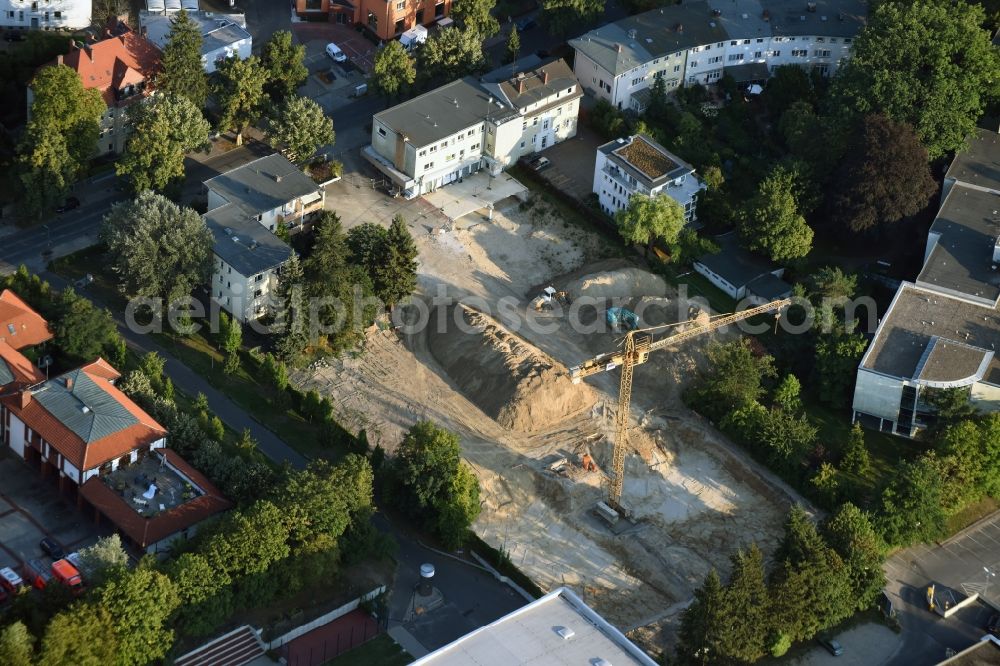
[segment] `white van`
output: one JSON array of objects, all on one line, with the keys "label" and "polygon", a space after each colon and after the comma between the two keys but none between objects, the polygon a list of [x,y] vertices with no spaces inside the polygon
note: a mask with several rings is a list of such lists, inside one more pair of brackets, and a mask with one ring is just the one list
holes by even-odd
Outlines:
[{"label": "white van", "polygon": [[328,43],[326,47],[326,54],[336,62],[344,62],[348,59],[343,51],[334,43]]}]

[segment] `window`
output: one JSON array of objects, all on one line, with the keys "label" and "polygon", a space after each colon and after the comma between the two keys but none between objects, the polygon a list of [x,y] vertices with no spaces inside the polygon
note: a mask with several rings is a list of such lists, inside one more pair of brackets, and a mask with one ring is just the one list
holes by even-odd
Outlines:
[{"label": "window", "polygon": [[744,39],[742,43],[745,45],[750,44],[751,40],[749,39]]},{"label": "window", "polygon": [[694,68],[698,67],[699,64],[698,61],[694,60],[689,62],[690,67]]},{"label": "window", "polygon": [[523,122],[522,126],[522,130],[526,130],[528,126],[528,123],[526,119]]},{"label": "window", "polygon": [[262,294],[262,290],[258,289],[254,291],[254,298],[259,298]]},{"label": "window", "polygon": [[838,39],[835,37],[831,37],[829,41],[831,44],[834,44],[838,42]]},{"label": "window", "polygon": [[826,40],[822,37],[817,37],[816,40],[817,43],[824,43],[825,41]]},{"label": "window", "polygon": [[852,38],[845,38],[844,41],[845,44],[849,44],[852,43]]},{"label": "window", "polygon": [[715,64],[721,62],[722,58],[722,56],[716,56],[709,59],[709,64]]},{"label": "window", "polygon": [[473,150],[478,150],[481,146],[481,144],[480,143],[476,143],[470,148]]},{"label": "window", "polygon": [[437,147],[436,145],[430,147],[429,150],[430,153],[433,153],[437,151]]},{"label": "window", "polygon": [[680,71],[680,65],[675,65],[673,69],[673,70],[675,73]]},{"label": "window", "polygon": [[417,154],[421,157],[426,156],[427,151],[426,149],[421,151]]},{"label": "window", "polygon": [[538,122],[538,118],[537,116],[533,118],[532,126],[537,126]]},{"label": "window", "polygon": [[54,13],[54,17],[56,20],[60,20],[61,18],[61,11],[55,11]]},{"label": "window", "polygon": [[717,47],[721,47],[720,48],[724,46],[724,42],[718,42],[717,45]]},{"label": "window", "polygon": [[417,10],[415,17],[415,24],[420,25],[424,24],[424,12],[423,8]]},{"label": "window", "polygon": [[653,61],[653,63],[654,65],[659,64],[660,60],[659,58],[658,58]]},{"label": "window", "polygon": [[754,58],[757,59],[761,59],[763,56],[763,52],[761,51],[755,51],[754,54]]},{"label": "window", "polygon": [[711,50],[712,46],[713,45],[709,44],[703,47],[703,50],[708,51],[706,50]]},{"label": "window", "polygon": [[263,280],[264,278],[264,274],[257,274],[254,279],[255,279],[256,282],[259,282]]},{"label": "window", "polygon": [[401,11],[405,9],[405,0],[400,0],[400,1],[396,3],[396,9],[397,11]]},{"label": "window", "polygon": [[641,83],[644,79],[644,77],[633,78],[631,85],[635,86]]},{"label": "window", "polygon": [[791,52],[792,57],[805,57],[808,55],[808,51],[805,49],[793,49]]},{"label": "window", "polygon": [[730,46],[734,46],[738,45],[738,41],[737,40],[733,40],[731,41],[730,42]]},{"label": "window", "polygon": [[822,50],[818,50],[814,51],[814,56],[817,57],[830,57],[832,51],[824,49],[820,49]]},{"label": "window", "polygon": [[378,127],[377,130],[378,134],[383,137],[387,137],[387,133],[386,130],[382,127]]},{"label": "window", "polygon": [[428,170],[434,167],[434,163],[435,162],[432,161],[428,162],[425,168],[427,170]]},{"label": "window", "polygon": [[369,11],[367,18],[367,24],[369,28],[373,31],[377,33],[378,26],[378,22],[377,17],[374,13]]},{"label": "window", "polygon": [[549,129],[549,126],[550,122],[547,118],[543,123],[543,130],[545,130]]},{"label": "window", "polygon": [[757,38],[756,41],[756,43],[763,43],[764,41],[764,39],[762,38]]},{"label": "window", "polygon": [[453,153],[447,156],[446,155],[445,161],[452,161],[456,158],[456,154]]},{"label": "window", "polygon": [[736,54],[732,54],[728,56],[728,62],[738,62],[744,60],[744,54],[740,53]]},{"label": "window", "polygon": [[522,148],[522,150],[525,146],[525,141],[522,140],[520,143],[520,148]]}]

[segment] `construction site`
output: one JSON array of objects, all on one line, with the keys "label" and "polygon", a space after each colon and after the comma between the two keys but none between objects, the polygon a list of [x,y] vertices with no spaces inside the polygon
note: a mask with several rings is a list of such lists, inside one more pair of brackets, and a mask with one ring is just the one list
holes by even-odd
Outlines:
[{"label": "construction site", "polygon": [[[553,205],[536,199],[497,206],[490,221],[476,213],[454,222],[427,208],[404,212],[419,248],[420,301],[397,313],[396,322],[414,326],[381,326],[368,331],[363,352],[332,359],[295,373],[294,383],[329,395],[341,424],[354,431],[365,428],[369,441],[391,452],[414,421],[429,419],[459,434],[464,457],[479,477],[483,510],[473,528],[484,540],[508,553],[512,562],[544,589],[570,585],[603,615],[652,650],[657,649],[710,567],[727,573],[730,554],[754,541],[768,554],[774,551],[789,503],[796,500],[788,489],[734,446],[709,423],[683,406],[680,395],[703,362],[707,343],[739,335],[732,327],[699,336],[714,314],[706,307],[678,301],[676,290],[619,249],[608,251],[602,235],[564,222]],[[599,355],[619,351],[629,328],[655,327],[654,338],[691,332],[690,340],[658,348],[634,368],[629,418],[616,429],[621,371],[586,364]],[[617,499],[614,494],[613,450],[616,438],[625,439]],[[621,510],[622,520],[602,519],[597,503],[609,504]]]}]

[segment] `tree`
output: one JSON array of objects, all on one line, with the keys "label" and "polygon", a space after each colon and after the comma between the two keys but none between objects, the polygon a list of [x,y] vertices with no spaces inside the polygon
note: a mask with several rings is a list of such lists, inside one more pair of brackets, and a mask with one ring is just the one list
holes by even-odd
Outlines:
[{"label": "tree", "polygon": [[384,259],[388,249],[388,230],[376,223],[366,222],[350,229],[347,233],[346,240],[351,262],[361,266],[373,277],[376,273],[379,266]]},{"label": "tree", "polygon": [[287,389],[289,382],[287,366],[272,354],[265,354],[263,364],[264,373],[268,380],[268,383],[278,391],[283,392]]},{"label": "tree", "polygon": [[166,360],[155,351],[150,351],[143,355],[140,361],[140,370],[149,380],[150,386],[156,389],[161,386],[164,378],[164,373]]},{"label": "tree", "polygon": [[442,30],[435,36],[430,37],[419,50],[418,58],[420,75],[429,82],[454,80],[483,69],[486,63],[482,40],[476,32],[449,27]]},{"label": "tree", "polygon": [[332,121],[325,113],[322,107],[314,101],[305,97],[288,96],[268,120],[267,127],[269,144],[276,150],[282,150],[291,161],[300,162],[311,158],[320,146],[333,144],[335,137]]},{"label": "tree", "polygon": [[199,26],[187,15],[186,11],[182,10],[174,15],[170,32],[161,58],[162,72],[157,80],[158,90],[162,93],[170,93],[188,98],[196,108],[203,109],[208,95],[208,84],[202,62],[202,35]]},{"label": "tree", "polygon": [[833,197],[835,217],[842,219],[850,230],[858,232],[884,228],[923,209],[937,190],[937,185],[931,174],[927,159],[927,154],[912,127],[904,123],[896,123],[882,115],[869,115],[864,118],[858,141],[847,153],[835,181],[839,191]]},{"label": "tree", "polygon": [[858,364],[867,346],[867,342],[863,334],[853,330],[853,325],[838,323],[828,332],[818,333],[815,345],[815,354],[814,369],[818,387],[818,395],[820,400],[834,406],[841,406],[847,403],[854,381]]},{"label": "tree", "polygon": [[220,322],[219,345],[220,349],[228,354],[238,353],[242,345],[242,326],[240,322],[231,317],[224,312],[220,312]]},{"label": "tree", "polygon": [[218,125],[220,129],[231,129],[235,131],[237,145],[242,145],[243,133],[247,126],[259,119],[266,98],[264,87],[268,80],[268,73],[254,55],[242,61],[237,54],[221,61],[217,67],[218,82],[214,88],[220,109],[220,116]]},{"label": "tree", "polygon": [[388,99],[393,99],[399,94],[401,90],[414,83],[416,76],[413,59],[398,40],[391,40],[374,56],[372,84],[374,90]]},{"label": "tree", "polygon": [[275,321],[274,328],[277,338],[275,349],[278,357],[286,362],[292,361],[304,351],[309,342],[307,315],[308,311],[304,301],[304,272],[297,254],[293,252],[288,261],[283,265],[275,295]]},{"label": "tree", "polygon": [[978,412],[970,400],[971,394],[969,387],[955,387],[945,389],[929,388],[924,390],[922,395],[923,401],[935,410],[935,422],[931,433],[937,435],[950,426],[955,425],[973,416]]},{"label": "tree", "polygon": [[297,548],[306,552],[331,548],[351,524],[352,516],[372,502],[373,474],[367,460],[354,454],[350,454],[336,467],[324,460],[313,461],[305,470],[288,473],[275,498],[287,512],[287,521],[290,527],[290,539]]},{"label": "tree", "polygon": [[381,264],[376,266],[373,278],[376,294],[390,308],[415,291],[417,284],[417,261],[418,249],[401,215],[395,215],[385,236],[385,251]]},{"label": "tree", "polygon": [[718,657],[725,653],[722,641],[722,628],[726,622],[724,593],[717,572],[712,568],[706,577],[702,586],[694,592],[694,601],[682,613],[676,652],[681,663],[706,665],[718,663]]},{"label": "tree", "polygon": [[90,300],[77,296],[71,287],[67,287],[60,295],[60,313],[54,324],[55,341],[59,349],[69,357],[79,361],[90,361],[95,359],[118,338],[117,328],[110,312],[102,308],[96,308]]},{"label": "tree", "polygon": [[846,273],[839,267],[826,266],[819,269],[809,278],[810,287],[815,298],[831,301],[837,305],[842,305],[844,301],[851,298],[857,290],[857,275]]},{"label": "tree", "polygon": [[614,216],[619,232],[626,241],[644,246],[646,255],[657,241],[667,244],[675,243],[685,222],[683,208],[675,199],[666,195],[651,196],[641,195],[633,195],[629,200],[627,207],[618,211]]},{"label": "tree", "polygon": [[134,201],[115,204],[103,220],[100,239],[107,245],[111,268],[119,277],[121,291],[127,295],[164,298],[168,304],[190,294],[195,286],[206,284],[211,276],[213,237],[202,217],[190,208],[182,208],[160,195],[148,191],[141,193]]},{"label": "tree", "polygon": [[416,422],[409,430],[400,445],[395,462],[399,480],[406,492],[402,507],[414,512],[434,506],[447,494],[452,485],[460,462],[458,435],[439,427],[428,420]]},{"label": "tree", "polygon": [[553,36],[562,37],[574,30],[581,24],[595,20],[604,11],[604,2],[600,0],[542,0],[541,4],[542,10],[540,16],[541,20]]},{"label": "tree", "polygon": [[796,65],[782,65],[773,69],[762,97],[765,102],[772,117],[776,119],[781,117],[790,109],[799,104],[808,105],[798,108],[803,111],[806,107],[811,111],[816,101],[816,93],[811,79],[807,70]]},{"label": "tree", "polygon": [[480,41],[484,41],[496,35],[500,29],[498,21],[491,13],[495,6],[495,0],[456,0],[453,4],[451,14],[453,18],[459,22],[460,26],[466,30],[477,34]]},{"label": "tree", "polygon": [[944,506],[944,488],[948,482],[942,473],[940,461],[933,453],[925,453],[914,460],[901,462],[892,478],[882,494],[878,526],[887,543],[893,546],[904,547],[913,543],[931,541],[944,533],[947,516]]},{"label": "tree", "polygon": [[127,566],[129,559],[122,545],[119,534],[115,533],[107,537],[102,538],[92,545],[81,549],[79,553],[82,567],[86,570],[88,580],[96,584],[103,581],[108,573],[118,568]]},{"label": "tree", "polygon": [[855,422],[848,437],[843,456],[840,463],[842,469],[849,472],[864,476],[869,472],[871,464],[870,457],[866,444],[863,430],[859,422]]},{"label": "tree", "polygon": [[760,184],[756,195],[751,199],[740,225],[741,234],[748,249],[765,254],[773,261],[780,263],[804,257],[811,249],[813,232],[800,213],[793,193],[794,181],[792,173],[781,167],[776,167]]},{"label": "tree", "polygon": [[[510,32],[507,39],[503,63],[508,64],[515,62],[519,56],[521,47],[520,40],[516,24],[512,24]],[[657,78],[657,83],[661,80]]]},{"label": "tree", "polygon": [[972,133],[1000,77],[1000,59],[991,43],[991,34],[982,27],[985,20],[983,9],[975,3],[951,3],[940,0],[920,0],[911,3],[883,2],[873,8],[866,26],[854,40],[851,59],[838,72],[831,91],[842,116],[859,116],[880,113],[896,122],[912,125],[932,160],[961,148]]},{"label": "tree", "polygon": [[186,153],[196,149],[208,149],[210,126],[198,107],[186,96],[166,92],[154,96],[144,103],[132,105],[128,111],[134,130],[128,142],[126,152],[116,164],[116,174],[129,177],[134,192],[149,190],[163,191],[170,182],[182,179],[184,175],[184,157]]},{"label": "tree", "polygon": [[27,168],[22,180],[25,190],[24,206],[29,214],[39,215],[52,207],[62,199],[94,153],[100,130],[100,120],[107,108],[98,90],[85,88],[77,72],[65,65],[42,67],[30,84],[32,96],[30,115],[20,149],[22,165]]},{"label": "tree", "polygon": [[174,633],[169,627],[169,619],[180,603],[174,584],[166,575],[152,569],[140,567],[133,570],[121,569],[97,591],[98,604],[110,615],[114,628],[112,633],[117,639],[118,646],[116,663],[120,666],[143,666],[166,655],[173,643]]},{"label": "tree", "polygon": [[201,550],[212,567],[234,578],[264,572],[273,564],[287,558],[290,552],[289,544],[290,524],[285,518],[285,510],[266,500],[259,500],[244,510],[230,513],[220,529],[208,539]]},{"label": "tree", "polygon": [[467,464],[460,463],[451,485],[447,498],[439,502],[435,507],[438,514],[436,532],[448,548],[458,548],[465,542],[468,530],[480,513],[480,488],[478,480]]},{"label": "tree", "polygon": [[885,544],[872,523],[871,517],[849,502],[840,507],[824,526],[823,531],[828,544],[837,552],[846,564],[856,601],[855,610],[865,610],[874,604],[886,582],[882,566],[884,559]]},{"label": "tree", "polygon": [[33,645],[34,640],[24,623],[20,621],[15,621],[0,630],[0,663],[10,666],[31,666],[33,658],[34,649]]},{"label": "tree", "polygon": [[117,642],[115,638],[115,627],[108,611],[100,605],[78,603],[53,617],[46,629],[41,647],[40,662],[49,666],[103,666],[120,662]]},{"label": "tree", "polygon": [[292,34],[286,30],[281,30],[273,33],[264,47],[262,58],[262,63],[267,72],[268,80],[266,86],[268,93],[274,102],[279,102],[295,94],[298,88],[307,80],[309,73],[304,61],[306,53],[305,44],[294,44]]},{"label": "tree", "polygon": [[779,385],[775,389],[773,396],[773,405],[787,412],[799,412],[802,408],[802,404],[800,396],[801,388],[801,384],[794,374],[789,373],[784,377]]},{"label": "tree", "polygon": [[700,391],[699,409],[707,408],[709,415],[717,418],[729,412],[758,401],[764,394],[763,381],[776,375],[773,358],[769,356],[758,357],[753,352],[747,340],[742,339],[724,344],[712,343],[707,350],[710,372],[703,377],[704,384]]},{"label": "tree", "polygon": [[731,558],[733,567],[731,578],[723,593],[723,611],[720,616],[719,649],[728,657],[741,663],[753,663],[765,655],[770,629],[770,597],[766,586],[763,556],[756,544],[751,544],[746,551],[740,550]]}]

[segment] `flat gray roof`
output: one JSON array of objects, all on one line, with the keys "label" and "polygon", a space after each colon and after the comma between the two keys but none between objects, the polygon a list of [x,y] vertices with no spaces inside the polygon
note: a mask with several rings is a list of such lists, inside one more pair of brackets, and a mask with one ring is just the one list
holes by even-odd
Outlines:
[{"label": "flat gray roof", "polygon": [[655,662],[610,624],[566,588],[559,588],[547,595],[415,661],[412,666],[594,666],[605,663],[615,666],[657,666]]},{"label": "flat gray roof", "polygon": [[944,383],[967,381],[977,373],[985,359],[989,363],[982,369],[982,381],[1000,386],[1000,362],[994,352],[1000,340],[1000,313],[994,308],[980,306],[908,283],[903,283],[883,319],[860,367],[894,377]]},{"label": "flat gray roof", "polygon": [[35,389],[32,395],[49,413],[86,443],[94,442],[139,423],[138,419],[123,405],[95,382],[91,377],[81,370],[77,369],[50,380]]},{"label": "flat gray roof", "polygon": [[964,150],[957,152],[946,174],[946,178],[962,182],[979,187],[1000,191],[1000,135],[993,131],[979,128],[969,140],[968,147]]},{"label": "flat gray roof", "polygon": [[486,116],[490,111],[503,112],[496,104],[490,105],[490,96],[472,76],[451,82],[377,114],[373,118],[402,135],[415,147],[423,147],[450,136],[475,125],[483,123]]},{"label": "flat gray roof", "polygon": [[274,209],[296,199],[319,191],[318,185],[282,155],[274,153],[222,174],[205,182],[206,186],[240,208],[249,215],[257,215]]},{"label": "flat gray roof", "polygon": [[[760,0],[760,6],[769,13],[773,36],[826,36],[842,38],[853,38],[866,23],[870,7],[866,0]],[[811,5],[816,11],[809,11]]]},{"label": "flat gray roof", "polygon": [[251,276],[281,265],[290,258],[292,250],[289,246],[254,219],[248,217],[236,204],[229,203],[209,211],[203,216],[214,238],[213,252],[245,277]]},{"label": "flat gray roof", "polygon": [[744,249],[736,232],[730,232],[712,239],[720,248],[720,252],[715,254],[707,254],[699,257],[697,261],[738,289],[775,270],[775,266],[765,259]]},{"label": "flat gray roof", "polygon": [[[187,11],[188,17],[199,26],[203,37],[202,54],[206,55],[220,48],[234,44],[246,39],[251,39],[251,35],[245,28],[246,23],[244,14],[222,14],[198,11]],[[166,14],[143,10],[139,12],[140,25],[147,30],[146,37],[162,49],[168,43],[174,13]]]},{"label": "flat gray roof", "polygon": [[792,288],[788,283],[771,273],[767,273],[756,278],[747,284],[747,288],[755,294],[768,300],[775,300],[784,298],[790,295]]},{"label": "flat gray roof", "polygon": [[1000,272],[994,269],[993,254],[994,245],[1000,233],[1000,195],[975,189],[956,183],[949,192],[930,230],[941,235],[917,278],[917,283],[948,290],[994,303],[1000,296]]}]

